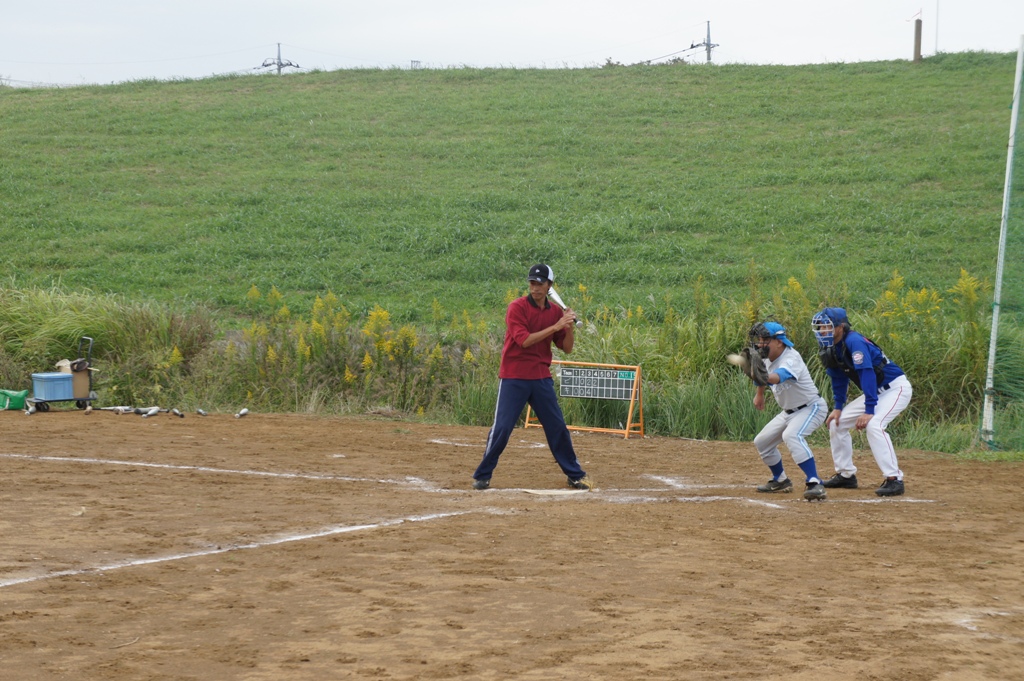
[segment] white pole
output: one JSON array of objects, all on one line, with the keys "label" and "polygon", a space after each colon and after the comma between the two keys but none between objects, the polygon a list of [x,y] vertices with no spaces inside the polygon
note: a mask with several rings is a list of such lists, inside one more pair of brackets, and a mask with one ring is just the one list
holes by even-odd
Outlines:
[{"label": "white pole", "polygon": [[1022,35],[1016,67],[1009,139],[999,242],[993,300],[993,311],[982,423],[981,437],[990,447],[994,444],[993,440],[994,402],[993,398],[994,384],[994,370],[1001,297],[1002,280],[1004,267],[1008,217],[1009,213],[1016,131],[1020,108],[1022,72],[1024,74],[1024,35]]}]

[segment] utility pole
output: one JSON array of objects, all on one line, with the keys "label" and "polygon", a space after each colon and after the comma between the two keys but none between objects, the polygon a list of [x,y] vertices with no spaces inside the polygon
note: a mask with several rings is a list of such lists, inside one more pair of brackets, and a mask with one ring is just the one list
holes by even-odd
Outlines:
[{"label": "utility pole", "polygon": [[915,21],[915,29],[914,50],[913,61],[918,64],[922,58],[921,48],[922,38],[922,19],[918,17]]},{"label": "utility pole", "polygon": [[261,67],[267,67],[276,66],[278,75],[281,75],[282,69],[284,67],[302,68],[299,65],[287,60],[282,60],[281,55],[281,44],[277,42],[277,56],[276,60],[269,58],[265,59]]},{"label": "utility pole", "polygon": [[710,25],[710,21],[707,21],[707,33],[705,41],[702,43],[692,43],[690,50],[699,47],[706,47],[707,63],[711,63],[712,53],[712,48],[720,46],[716,44],[712,44],[711,40]]}]

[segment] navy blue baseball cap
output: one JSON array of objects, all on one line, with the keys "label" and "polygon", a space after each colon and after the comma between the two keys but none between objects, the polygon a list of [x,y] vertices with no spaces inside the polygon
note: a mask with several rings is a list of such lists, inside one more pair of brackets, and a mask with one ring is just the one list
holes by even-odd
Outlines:
[{"label": "navy blue baseball cap", "polygon": [[765,322],[763,325],[769,333],[771,338],[777,339],[784,343],[787,347],[793,347],[793,344],[786,336],[785,328],[780,323],[774,322]]},{"label": "navy blue baseball cap", "polygon": [[823,309],[819,315],[825,317],[837,326],[844,323],[848,324],[849,322],[847,314],[844,308],[834,307],[829,307]]},{"label": "navy blue baseball cap", "polygon": [[530,268],[528,276],[528,281],[535,281],[543,283],[548,281],[553,282],[554,278],[553,270],[548,266],[544,264],[537,264]]}]

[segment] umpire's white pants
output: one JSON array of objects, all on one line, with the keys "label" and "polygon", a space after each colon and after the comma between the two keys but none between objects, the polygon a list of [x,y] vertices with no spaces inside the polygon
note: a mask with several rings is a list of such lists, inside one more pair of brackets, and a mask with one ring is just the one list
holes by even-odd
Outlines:
[{"label": "umpire's white pants", "polygon": [[[896,453],[890,437],[886,431],[887,426],[907,407],[911,399],[913,390],[909,380],[904,376],[900,376],[889,383],[889,389],[879,391],[874,415],[865,430],[868,443],[876,462],[884,477],[895,477],[899,480],[903,480],[904,474],[899,468]],[[843,408],[840,417],[829,425],[832,456],[836,472],[848,477],[856,473],[857,469],[853,462],[853,447],[851,431],[855,427],[857,419],[865,413],[865,396],[862,394]]]},{"label": "umpire's white pants", "polygon": [[828,415],[827,404],[820,396],[816,401],[791,414],[782,411],[763,428],[754,439],[754,445],[765,464],[771,466],[782,460],[778,447],[784,441],[795,463],[800,464],[813,457],[813,452],[805,438],[820,426]]}]

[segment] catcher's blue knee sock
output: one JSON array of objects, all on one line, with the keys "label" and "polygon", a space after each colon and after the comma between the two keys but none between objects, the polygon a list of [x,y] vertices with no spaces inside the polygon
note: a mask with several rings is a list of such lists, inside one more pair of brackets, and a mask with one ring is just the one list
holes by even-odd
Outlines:
[{"label": "catcher's blue knee sock", "polygon": [[821,482],[817,475],[816,466],[814,458],[810,458],[798,464],[807,477],[808,482],[813,481]]},{"label": "catcher's blue knee sock", "polygon": [[781,461],[773,465],[768,465],[773,475],[775,480],[784,480],[786,477],[784,471],[782,462]]}]

